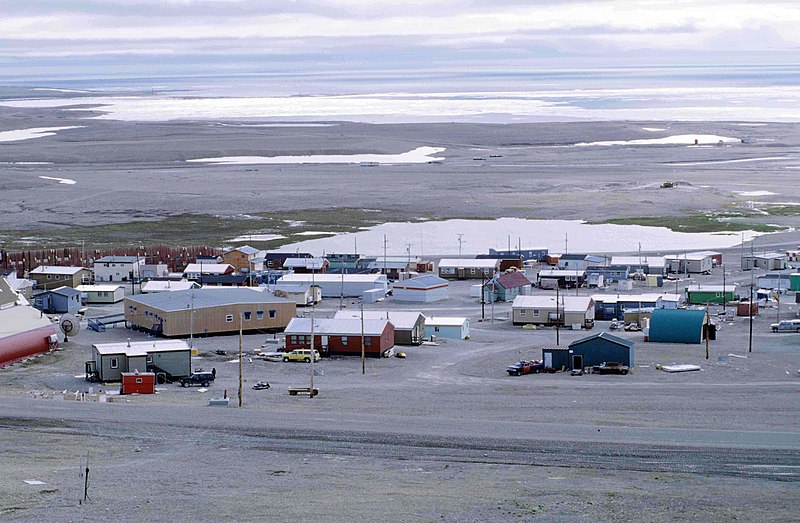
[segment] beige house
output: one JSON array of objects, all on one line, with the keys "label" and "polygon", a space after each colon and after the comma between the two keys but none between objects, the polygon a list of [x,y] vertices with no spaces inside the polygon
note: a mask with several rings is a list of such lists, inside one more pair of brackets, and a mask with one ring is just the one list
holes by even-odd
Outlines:
[{"label": "beige house", "polygon": [[253,271],[259,271],[264,269],[264,252],[246,245],[241,247],[230,249],[222,254],[222,262],[233,266],[236,272],[241,273],[247,273]]},{"label": "beige house", "polygon": [[92,273],[88,268],[68,266],[39,266],[29,272],[28,278],[36,282],[36,288],[44,290],[53,289],[65,286],[73,288],[85,283],[90,283],[92,275]]},{"label": "beige house", "polygon": [[512,307],[512,320],[515,325],[531,324],[536,325],[560,325],[568,327],[579,324],[582,328],[592,328],[594,324],[595,312],[595,303],[591,297],[573,296],[561,296],[556,303],[556,296],[546,295],[538,295],[526,296],[520,295],[515,298]]},{"label": "beige house", "polygon": [[263,288],[217,287],[139,295],[126,297],[124,302],[125,320],[131,327],[167,337],[180,337],[236,333],[240,328],[244,331],[282,331],[296,313],[296,304],[292,301],[277,297]]}]

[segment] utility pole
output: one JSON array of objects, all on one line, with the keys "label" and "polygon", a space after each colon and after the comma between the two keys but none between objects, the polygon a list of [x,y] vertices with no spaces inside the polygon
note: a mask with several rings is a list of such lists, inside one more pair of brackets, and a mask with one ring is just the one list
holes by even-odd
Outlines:
[{"label": "utility pole", "polygon": [[[363,297],[360,301],[360,309],[361,331],[361,365],[362,375],[365,374],[365,342],[364,338],[365,334],[364,330],[364,320],[363,301]],[[388,317],[388,311],[387,314]],[[312,355],[313,358],[313,352]]]},{"label": "utility pole", "polygon": [[193,348],[193,343],[194,321],[194,290],[192,288],[190,298],[190,339],[189,346],[190,344],[190,349]]},{"label": "utility pole", "polygon": [[725,267],[726,266],[722,265],[723,279],[723,310],[724,314],[726,311],[727,300],[726,295],[726,272]]},{"label": "utility pole", "polygon": [[565,233],[565,254],[568,254],[568,233]]},{"label": "utility pole", "polygon": [[482,270],[481,300],[481,321],[485,320],[485,301],[487,289],[486,288],[486,272]]},{"label": "utility pole", "polygon": [[464,235],[463,233],[457,233],[459,246],[458,256],[461,257],[462,253],[462,238]]},{"label": "utility pole", "polygon": [[240,311],[239,346],[239,360],[238,364],[239,368],[238,396],[238,406],[242,408],[243,400],[242,396],[243,390],[242,365],[242,361],[243,333],[243,313]]},{"label": "utility pole", "polygon": [[705,356],[708,361],[709,357],[709,345],[710,327],[709,306],[706,302],[706,308],[705,329],[704,327],[705,335],[705,344],[706,356]]},{"label": "utility pole", "polygon": [[312,305],[311,319],[310,336],[311,334],[310,355],[310,379],[309,398],[314,398],[314,370],[315,350],[314,327],[315,318],[314,315],[314,309]]},{"label": "utility pole", "polygon": [[559,325],[560,321],[559,302],[559,289],[558,282],[556,282],[556,346],[560,346],[560,334]]},{"label": "utility pole", "polygon": [[[753,336],[753,275],[754,268],[752,265],[750,269],[751,273],[750,291],[749,312],[749,341],[748,352],[752,353]],[[753,247],[751,241],[751,262],[752,264]]]},{"label": "utility pole", "polygon": [[384,236],[384,243],[383,247],[384,253],[384,262],[382,274],[386,275],[388,281],[387,257],[387,238],[385,234]]}]

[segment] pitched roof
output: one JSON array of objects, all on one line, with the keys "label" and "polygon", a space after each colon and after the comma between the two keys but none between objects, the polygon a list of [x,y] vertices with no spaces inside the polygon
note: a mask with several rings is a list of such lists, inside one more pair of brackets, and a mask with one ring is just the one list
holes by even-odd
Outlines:
[{"label": "pitched roof", "polygon": [[426,317],[425,322],[426,326],[428,325],[443,326],[461,326],[469,320],[465,317],[452,317],[438,316],[434,317],[433,316],[429,317]]},{"label": "pitched roof", "polygon": [[596,334],[595,334],[576,340],[569,344],[569,348],[581,344],[594,339],[604,339],[616,344],[630,349],[634,347],[634,342],[611,334],[607,332],[601,332]]},{"label": "pitched roof", "polygon": [[500,260],[496,259],[472,259],[462,258],[450,259],[444,258],[439,261],[438,268],[494,268],[498,265]]},{"label": "pitched roof", "polygon": [[65,286],[63,286],[46,292],[53,294],[58,294],[63,296],[70,297],[80,295],[80,292],[73,288]]},{"label": "pitched roof", "polygon": [[[422,316],[424,324],[424,317],[421,312],[403,311],[364,311],[364,316],[365,320],[376,320],[385,319],[392,323],[396,329],[405,330],[412,329]],[[360,311],[356,311],[338,310],[333,318],[338,319],[356,319],[360,320],[361,315]]]},{"label": "pitched roof", "polygon": [[[314,335],[361,336],[362,330],[362,323],[360,319],[327,318],[314,318]],[[295,334],[310,334],[311,330],[311,318],[304,318],[296,317],[291,319],[284,332],[286,335]],[[363,323],[363,331],[364,335],[373,336],[381,336],[389,321],[385,319],[365,319]]]},{"label": "pitched roof", "polygon": [[416,290],[421,289],[429,289],[449,286],[449,281],[432,274],[423,275],[403,281],[393,283],[393,288],[404,289],[412,289]]},{"label": "pitched roof", "polygon": [[178,281],[162,280],[149,280],[142,285],[142,292],[178,291],[186,290],[199,287],[198,283],[192,281],[182,280]]},{"label": "pitched roof", "polygon": [[520,271],[510,271],[502,274],[497,280],[497,281],[503,288],[508,289],[530,286],[532,282]]},{"label": "pitched roof", "polygon": [[183,340],[153,340],[151,341],[129,342],[120,342],[97,344],[92,346],[97,353],[102,355],[107,354],[124,354],[128,356],[143,356],[148,353],[190,350],[188,343]]},{"label": "pitched roof", "polygon": [[82,292],[114,292],[120,288],[124,288],[124,285],[106,284],[99,284],[95,285],[79,285],[75,287],[75,290]]},{"label": "pitched roof", "polygon": [[186,266],[184,273],[196,273],[209,274],[219,274],[233,271],[233,267],[229,264],[217,263],[191,263]]},{"label": "pitched roof", "polygon": [[253,255],[257,254],[261,251],[260,250],[255,248],[248,245],[244,245],[244,246],[233,248],[229,251],[227,252],[238,251],[248,255]]}]

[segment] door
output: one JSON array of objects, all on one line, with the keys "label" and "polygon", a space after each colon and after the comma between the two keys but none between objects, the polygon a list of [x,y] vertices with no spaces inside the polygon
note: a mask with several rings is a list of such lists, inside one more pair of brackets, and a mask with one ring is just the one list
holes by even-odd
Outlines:
[{"label": "door", "polygon": [[327,353],[328,347],[328,336],[321,336],[321,340],[322,350],[323,351],[326,353]]},{"label": "door", "polygon": [[544,356],[544,364],[545,368],[553,368],[552,361],[552,353],[545,353]]},{"label": "door", "polygon": [[573,365],[572,366],[573,370],[578,369],[582,369],[583,367],[583,356],[581,355],[573,355],[572,357],[572,361]]}]

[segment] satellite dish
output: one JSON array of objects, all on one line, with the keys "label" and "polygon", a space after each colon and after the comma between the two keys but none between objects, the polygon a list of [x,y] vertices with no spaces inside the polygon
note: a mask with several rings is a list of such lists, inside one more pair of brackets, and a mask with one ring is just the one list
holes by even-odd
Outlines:
[{"label": "satellite dish", "polygon": [[69,336],[75,336],[79,332],[80,324],[79,320],[75,316],[68,313],[61,316],[59,322],[60,328],[64,335],[64,342],[67,342]]}]

